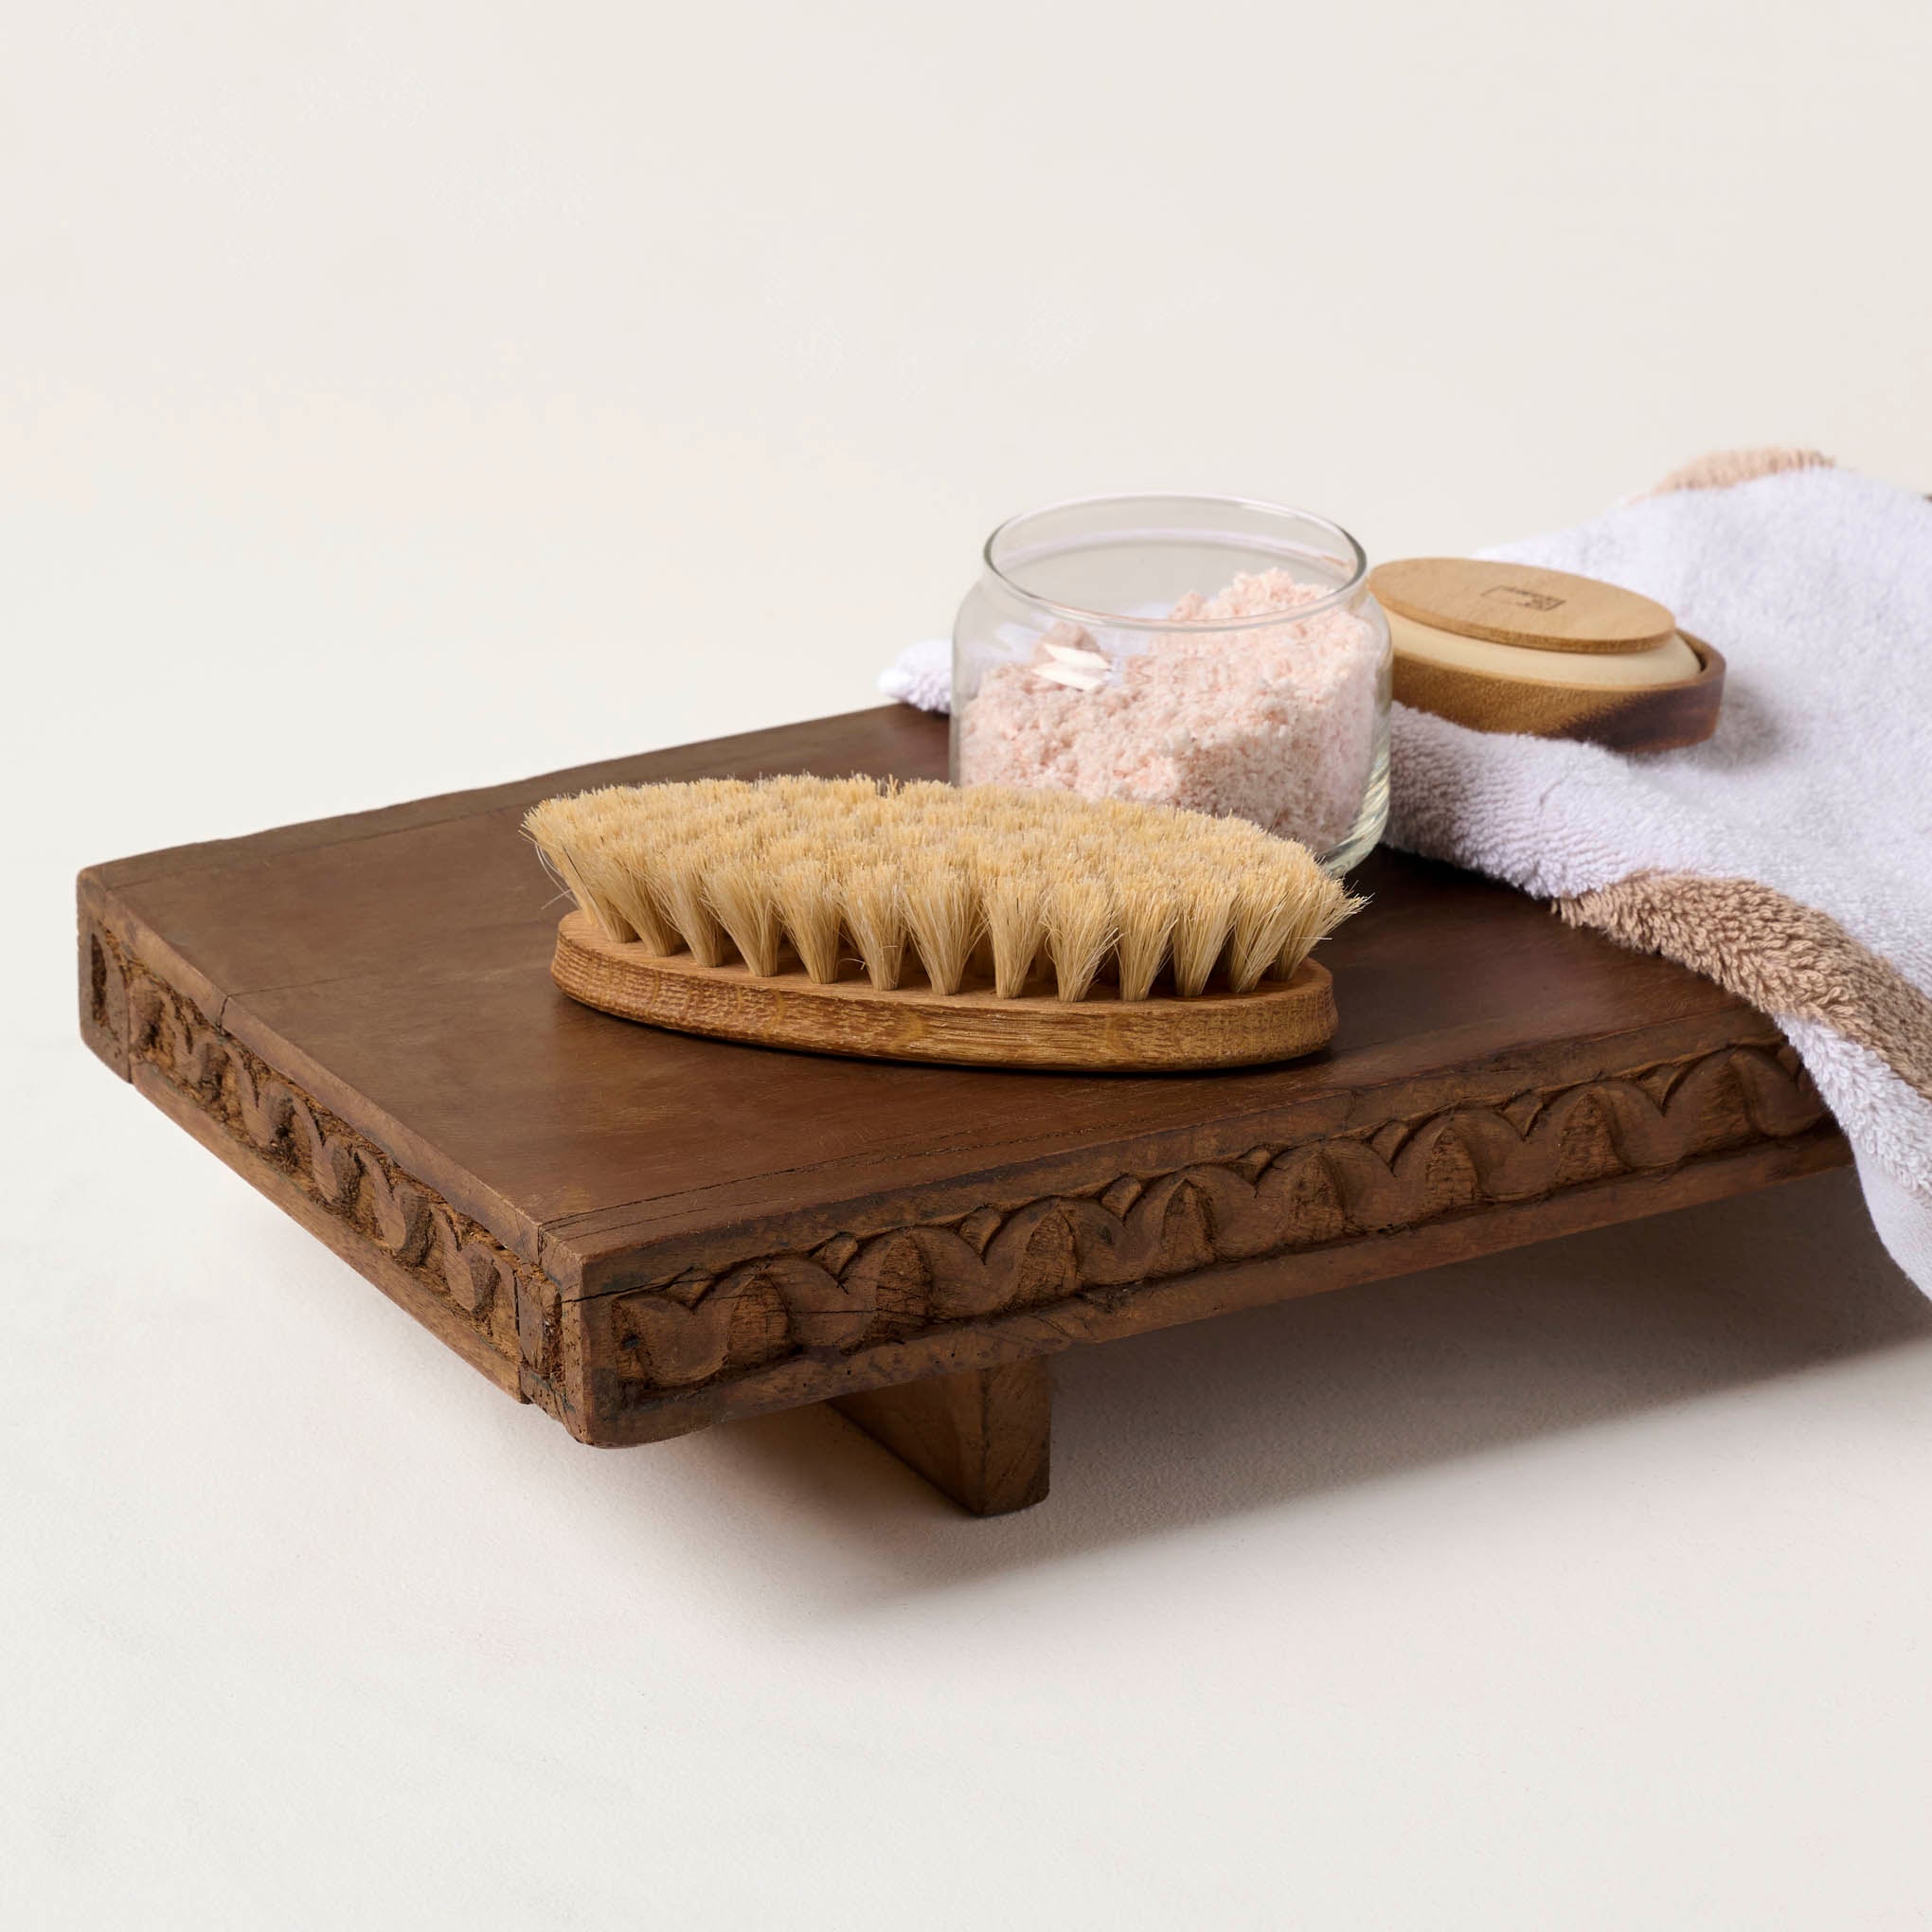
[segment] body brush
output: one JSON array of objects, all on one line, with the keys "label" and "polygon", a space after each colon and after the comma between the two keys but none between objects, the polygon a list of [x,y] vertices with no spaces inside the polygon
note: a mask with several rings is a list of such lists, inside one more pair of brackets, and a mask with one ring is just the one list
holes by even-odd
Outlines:
[{"label": "body brush", "polygon": [[1307,956],[1357,904],[1304,848],[1245,823],[1150,804],[998,787],[782,777],[612,788],[543,802],[528,814],[524,828],[577,904],[560,929],[552,976],[584,1004],[677,1029],[820,1050],[992,1064],[1148,1068],[1248,1064],[1311,1051],[1333,1032],[1334,1011],[1328,975]]}]

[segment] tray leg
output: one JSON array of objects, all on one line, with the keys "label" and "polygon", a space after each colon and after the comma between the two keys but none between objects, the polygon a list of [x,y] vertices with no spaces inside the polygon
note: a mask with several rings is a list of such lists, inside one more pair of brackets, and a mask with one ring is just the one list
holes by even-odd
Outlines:
[{"label": "tray leg", "polygon": [[1038,1357],[984,1369],[973,1369],[832,1399],[829,1405],[919,1473],[956,1503],[977,1515],[993,1515],[1025,1509],[1044,1499],[1048,1488],[1051,1372],[1047,1358]]}]

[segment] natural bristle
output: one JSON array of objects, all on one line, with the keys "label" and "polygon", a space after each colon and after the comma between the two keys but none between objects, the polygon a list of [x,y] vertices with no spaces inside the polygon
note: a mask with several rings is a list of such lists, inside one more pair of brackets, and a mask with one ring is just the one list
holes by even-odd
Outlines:
[{"label": "natural bristle", "polygon": [[1131,873],[1118,882],[1116,895],[1118,994],[1124,1001],[1140,1001],[1149,997],[1166,958],[1177,914],[1171,893],[1161,880]]},{"label": "natural bristle", "polygon": [[889,864],[855,865],[846,873],[839,886],[838,900],[847,931],[851,935],[873,988],[886,992],[896,989],[901,978],[905,940],[905,929],[898,877]]},{"label": "natural bristle", "polygon": [[1042,888],[1036,880],[1010,870],[997,870],[982,880],[982,904],[993,960],[993,990],[998,998],[1019,997],[1032,971],[1045,935]]},{"label": "natural bristle", "polygon": [[772,891],[773,883],[763,865],[761,855],[749,837],[740,837],[715,851],[706,871],[705,887],[711,909],[750,970],[763,977],[777,974],[780,935],[779,918]]},{"label": "natural bristle", "polygon": [[1046,941],[1056,976],[1057,997],[1064,1001],[1082,1000],[1116,939],[1111,892],[1095,879],[1074,878],[1056,886],[1048,898],[1046,911]]},{"label": "natural bristle", "polygon": [[928,981],[935,991],[949,993],[958,991],[979,932],[980,915],[973,882],[964,866],[946,854],[922,846],[904,871],[902,889],[906,923]]},{"label": "natural bristle", "polygon": [[809,977],[816,983],[831,983],[837,978],[841,920],[833,875],[822,862],[805,856],[780,868],[774,879],[775,900],[785,933]]},{"label": "natural bristle", "polygon": [[689,950],[701,965],[714,966],[722,962],[724,951],[721,928],[707,899],[704,850],[696,847],[667,850],[662,860],[661,895],[668,916]]},{"label": "natural bristle", "polygon": [[1175,882],[1175,922],[1171,942],[1175,991],[1184,997],[1198,996],[1205,989],[1227,939],[1233,921],[1236,889],[1232,879],[1202,859],[1190,864]]},{"label": "natural bristle", "polygon": [[1266,977],[1285,978],[1358,904],[1306,850],[1248,824],[1121,799],[1089,800],[1067,793],[790,777],[611,788],[540,803],[524,821],[546,864],[606,939],[661,957],[687,950],[702,967],[741,965],[761,977],[796,974],[823,985],[860,971],[882,993],[897,989],[909,972],[937,993],[1130,1001],[1254,991]]}]

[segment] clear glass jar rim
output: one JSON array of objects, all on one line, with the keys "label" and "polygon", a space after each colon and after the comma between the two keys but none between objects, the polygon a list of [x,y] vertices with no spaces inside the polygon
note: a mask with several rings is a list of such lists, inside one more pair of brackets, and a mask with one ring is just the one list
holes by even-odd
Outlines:
[{"label": "clear glass jar rim", "polygon": [[[1208,633],[1252,630],[1265,623],[1300,621],[1342,605],[1361,589],[1369,569],[1365,550],[1353,536],[1332,519],[1305,510],[1252,499],[1177,492],[1142,492],[1098,495],[1061,501],[1018,512],[996,527],[983,545],[982,560],[987,572],[1026,602],[1065,618],[1108,629]],[[1015,526],[1056,513],[1163,502],[1244,510],[1315,525],[1338,538],[1353,566],[1346,582],[1317,600],[1269,616],[1208,620],[1137,617],[1063,603],[1028,588],[994,562],[994,547]]]}]

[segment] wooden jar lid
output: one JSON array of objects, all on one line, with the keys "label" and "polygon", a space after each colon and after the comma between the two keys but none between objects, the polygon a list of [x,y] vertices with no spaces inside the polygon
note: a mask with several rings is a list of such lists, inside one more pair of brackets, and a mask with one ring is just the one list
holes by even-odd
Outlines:
[{"label": "wooden jar lid", "polygon": [[1710,737],[1719,717],[1725,671],[1723,656],[1702,640],[1679,634],[1673,613],[1642,595],[1570,573],[1478,560],[1418,559],[1382,564],[1369,576],[1369,588],[1388,615],[1393,656],[1393,696],[1398,702],[1477,730],[1586,740],[1622,750],[1656,750],[1694,743]]},{"label": "wooden jar lid", "polygon": [[1416,622],[1466,636],[1541,651],[1585,653],[1643,652],[1663,645],[1676,634],[1675,617],[1664,606],[1637,593],[1574,574],[1527,565],[1471,559],[1422,558],[1379,564],[1369,577],[1370,591],[1386,610]]}]

